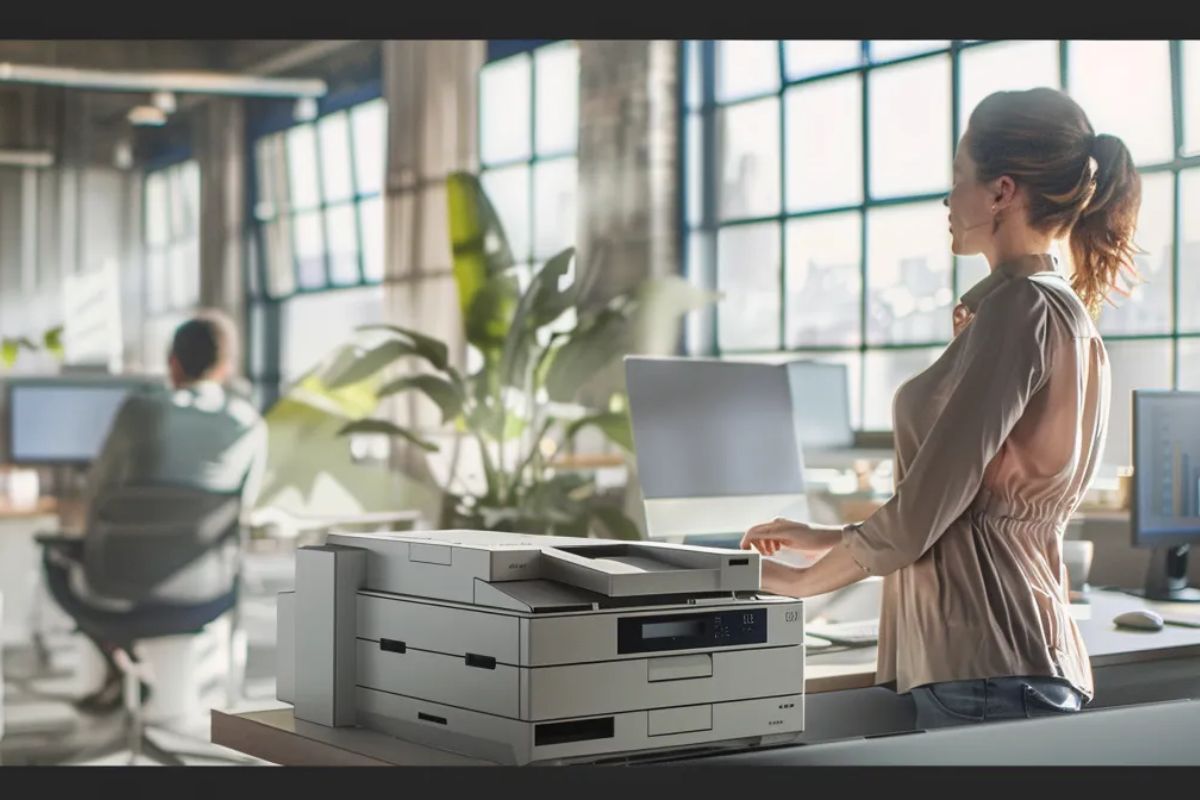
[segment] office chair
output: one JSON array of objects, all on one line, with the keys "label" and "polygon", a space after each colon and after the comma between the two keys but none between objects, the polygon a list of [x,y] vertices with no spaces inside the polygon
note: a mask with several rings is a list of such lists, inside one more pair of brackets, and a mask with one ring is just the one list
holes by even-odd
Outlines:
[{"label": "office chair", "polygon": [[[241,522],[241,492],[217,493],[189,488],[162,485],[123,487],[106,492],[93,503],[85,537],[42,536],[44,559],[50,591],[83,631],[96,639],[120,643],[112,657],[123,677],[124,737],[98,748],[75,753],[71,761],[91,761],[129,748],[133,764],[141,755],[164,765],[183,766],[182,756],[238,763],[253,763],[244,759],[197,752],[168,752],[147,735],[151,727],[144,724],[141,684],[150,682],[147,665],[138,662],[133,645],[146,639],[196,633],[225,614],[232,614],[226,695],[231,705],[244,671],[239,605],[244,531]],[[90,605],[71,590],[68,580],[72,562],[81,565],[89,589],[100,597],[132,603],[131,611],[108,610]]]}]

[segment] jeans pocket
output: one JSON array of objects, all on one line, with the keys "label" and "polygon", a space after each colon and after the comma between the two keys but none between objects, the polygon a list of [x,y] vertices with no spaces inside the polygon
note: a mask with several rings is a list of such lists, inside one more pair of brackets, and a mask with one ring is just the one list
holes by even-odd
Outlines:
[{"label": "jeans pocket", "polygon": [[1029,718],[1062,714],[1068,714],[1078,712],[1081,707],[1079,695],[1075,690],[1064,687],[1062,700],[1056,700],[1027,682],[1023,687],[1023,700],[1025,716]]},{"label": "jeans pocket", "polygon": [[925,695],[932,707],[940,713],[950,718],[967,722],[982,722],[985,718],[985,708],[982,699],[971,695],[960,693],[944,687],[939,688],[936,683],[923,687],[926,691]]}]

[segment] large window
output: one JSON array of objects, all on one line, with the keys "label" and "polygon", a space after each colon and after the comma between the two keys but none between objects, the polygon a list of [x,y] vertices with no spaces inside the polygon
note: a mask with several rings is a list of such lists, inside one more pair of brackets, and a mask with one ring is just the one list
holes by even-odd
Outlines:
[{"label": "large window", "polygon": [[279,299],[296,293],[381,282],[384,272],[384,255],[382,190],[386,120],[386,108],[383,99],[375,99],[260,138],[254,144],[256,176],[256,202],[253,210],[265,262],[259,272],[266,296]]},{"label": "large window", "polygon": [[268,405],[280,390],[358,324],[382,320],[385,240],[383,188],[385,167],[386,103],[376,98],[323,114],[313,121],[301,123],[258,137],[253,143],[253,236],[248,246],[249,295],[247,365],[257,404]]},{"label": "large window", "polygon": [[146,309],[151,316],[173,311],[187,311],[199,302],[199,260],[200,176],[197,161],[189,160],[172,166],[148,172],[144,180],[143,208],[144,212],[143,238],[145,265]]},{"label": "large window", "polygon": [[167,351],[175,328],[200,301],[200,170],[196,160],[187,160],[176,164],[147,172],[143,184],[143,223],[142,228],[145,320],[142,358],[143,368],[152,371],[164,371]]},{"label": "large window", "polygon": [[558,42],[491,62],[482,68],[479,83],[479,153],[483,186],[501,218],[522,280],[529,279],[532,269],[567,246],[576,245],[576,214],[579,59],[577,46],[572,42]]},{"label": "large window", "polygon": [[956,258],[950,252],[942,200],[949,187],[953,149],[975,105],[993,91],[1048,86],[1071,92],[1099,130],[1125,139],[1143,176],[1143,201],[1136,242],[1145,252],[1136,259],[1145,282],[1102,314],[1100,325],[1114,363],[1112,420],[1105,462],[1110,468],[1128,462],[1128,420],[1132,388],[1195,386],[1199,372],[1190,365],[1200,348],[1200,306],[1180,299],[1200,297],[1200,65],[1200,47],[1192,41],[690,41],[682,44],[684,160],[682,199],[687,273],[692,281],[723,291],[723,302],[688,323],[688,350],[694,354],[758,355],[777,351],[847,364],[852,372],[852,419],[862,430],[891,428],[891,399],[898,385],[933,361],[951,338],[951,311],[956,299],[988,271],[982,257]]}]

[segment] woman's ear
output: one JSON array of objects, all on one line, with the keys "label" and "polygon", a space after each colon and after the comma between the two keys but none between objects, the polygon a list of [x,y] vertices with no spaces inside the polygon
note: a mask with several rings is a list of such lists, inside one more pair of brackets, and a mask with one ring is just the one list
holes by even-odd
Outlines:
[{"label": "woman's ear", "polygon": [[1002,210],[1010,205],[1013,201],[1016,195],[1017,188],[1015,182],[1010,176],[1002,175],[993,182],[993,202],[997,209]]}]

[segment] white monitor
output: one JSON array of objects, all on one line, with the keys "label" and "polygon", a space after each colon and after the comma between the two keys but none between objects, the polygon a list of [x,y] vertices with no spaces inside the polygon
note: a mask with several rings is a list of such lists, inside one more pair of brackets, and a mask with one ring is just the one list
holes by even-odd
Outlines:
[{"label": "white monitor", "polygon": [[843,364],[796,360],[780,365],[787,371],[792,392],[793,406],[802,446],[809,457],[818,452],[837,452],[851,449],[854,445],[854,434],[850,418],[849,377],[847,366]]},{"label": "white monitor", "polygon": [[707,359],[628,357],[625,361],[637,466],[645,504],[648,536],[658,539],[706,536],[726,538],[739,535],[752,525],[780,516],[797,519],[809,518],[805,493],[803,443],[805,426],[795,408],[810,361],[773,364]]},{"label": "white monitor", "polygon": [[4,460],[16,464],[41,465],[85,465],[96,459],[117,412],[132,388],[148,385],[146,379],[116,378],[97,379],[77,378],[26,378],[6,380],[5,437],[7,446]]}]

